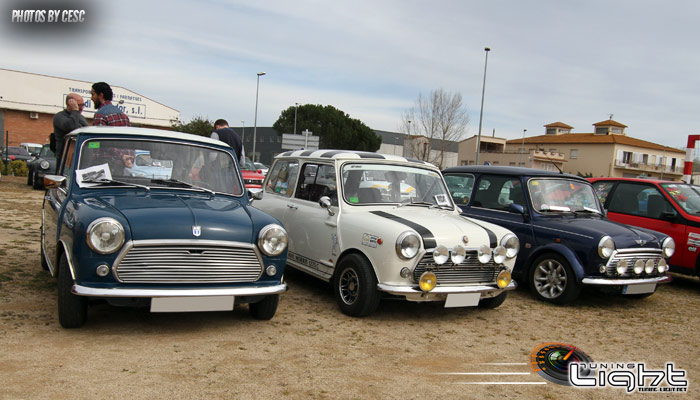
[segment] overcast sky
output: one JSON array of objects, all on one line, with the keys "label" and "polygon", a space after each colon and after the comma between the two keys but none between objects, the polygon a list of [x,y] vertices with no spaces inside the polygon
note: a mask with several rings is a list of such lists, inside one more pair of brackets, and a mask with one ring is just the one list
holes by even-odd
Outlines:
[{"label": "overcast sky", "polygon": [[88,23],[67,32],[44,29],[29,32],[10,23],[10,7],[27,7],[26,1],[7,5],[3,11],[0,67],[88,81],[103,81],[129,89],[180,111],[185,122],[198,115],[212,119],[225,118],[233,125],[252,126],[255,112],[256,72],[267,72],[260,80],[258,126],[271,126],[284,109],[297,103],[333,105],[376,130],[398,131],[402,112],[413,105],[418,95],[437,89],[461,93],[470,116],[468,135],[477,134],[485,58],[484,47],[489,47],[482,134],[511,138],[544,134],[544,124],[561,121],[573,126],[576,133],[593,132],[592,124],[610,118],[627,125],[627,135],[676,147],[685,147],[687,134],[697,134],[700,109],[700,1],[593,0],[579,1],[456,0],[246,1],[74,1],[43,1],[58,8],[86,8]]}]

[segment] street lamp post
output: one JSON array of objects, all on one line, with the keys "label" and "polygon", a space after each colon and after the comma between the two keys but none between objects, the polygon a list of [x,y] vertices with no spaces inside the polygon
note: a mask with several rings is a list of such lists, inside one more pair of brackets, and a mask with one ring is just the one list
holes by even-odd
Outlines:
[{"label": "street lamp post", "polygon": [[[414,145],[413,147],[413,142],[411,134],[411,120],[407,120],[408,126],[408,142],[410,147],[409,148],[411,152],[412,153],[413,153]],[[405,147],[404,149],[404,153],[405,153]],[[405,154],[403,154],[401,155],[405,156]],[[414,156],[415,156],[415,154],[411,155]]]},{"label": "street lamp post", "polygon": [[258,100],[259,86],[259,82],[260,76],[266,75],[265,71],[257,73],[256,97],[255,111],[254,126],[253,149],[252,160],[254,163],[256,160],[256,136],[257,122]]},{"label": "street lamp post", "polygon": [[481,107],[479,125],[477,144],[476,155],[476,161],[475,165],[479,165],[480,143],[481,139],[481,135],[483,114],[485,87],[487,67],[488,57],[488,53],[490,52],[490,48],[487,47],[484,49],[486,54],[485,59],[484,75],[483,79],[482,92]]},{"label": "street lamp post", "polygon": [[521,149],[520,158],[520,162],[518,163],[522,164],[522,159],[524,151],[524,144],[525,134],[527,130],[528,129],[523,129],[523,135]]},{"label": "street lamp post", "polygon": [[245,132],[245,121],[243,120],[241,121],[242,127],[242,132],[241,141],[244,142]]},{"label": "street lamp post", "polygon": [[294,127],[293,135],[294,134],[295,136],[296,132],[297,116],[297,112],[299,103],[298,102],[294,104],[296,105],[295,109]]}]

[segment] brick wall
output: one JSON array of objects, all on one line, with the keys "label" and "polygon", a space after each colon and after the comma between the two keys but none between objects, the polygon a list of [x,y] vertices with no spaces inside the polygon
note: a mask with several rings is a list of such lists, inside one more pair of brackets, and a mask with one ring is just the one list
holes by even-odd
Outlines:
[{"label": "brick wall", "polygon": [[38,113],[38,119],[31,119],[28,111],[4,110],[4,119],[3,146],[5,145],[4,138],[5,133],[9,131],[9,146],[17,146],[23,142],[28,142],[44,144],[49,142],[49,136],[53,129],[53,115]]}]

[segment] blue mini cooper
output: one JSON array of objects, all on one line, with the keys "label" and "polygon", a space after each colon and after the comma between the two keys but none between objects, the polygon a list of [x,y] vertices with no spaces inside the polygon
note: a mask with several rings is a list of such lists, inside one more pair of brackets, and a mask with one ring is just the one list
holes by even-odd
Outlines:
[{"label": "blue mini cooper", "polygon": [[537,298],[554,303],[563,304],[571,302],[579,296],[583,285],[590,285],[635,297],[643,297],[653,294],[658,284],[670,281],[666,259],[671,257],[675,249],[674,240],[663,233],[613,222],[606,218],[592,187],[585,179],[572,175],[525,168],[490,166],[466,166],[449,168],[442,171],[454,201],[462,210],[462,214],[503,226],[517,234],[521,246],[513,271],[513,278],[522,284],[527,284]]},{"label": "blue mini cooper", "polygon": [[[47,189],[42,212],[41,244],[42,266],[58,279],[58,312],[60,324],[65,328],[81,327],[86,321],[90,299],[103,299],[113,305],[146,306],[153,312],[204,311],[232,310],[235,303],[248,305],[253,318],[270,320],[276,312],[280,294],[286,290],[283,276],[287,252],[287,234],[278,220],[263,212],[251,207],[232,149],[222,142],[189,134],[148,129],[112,127],[88,127],[77,130],[66,136],[65,149],[55,175],[49,175],[44,178]],[[136,156],[141,164],[165,166],[152,175],[134,162]]]}]

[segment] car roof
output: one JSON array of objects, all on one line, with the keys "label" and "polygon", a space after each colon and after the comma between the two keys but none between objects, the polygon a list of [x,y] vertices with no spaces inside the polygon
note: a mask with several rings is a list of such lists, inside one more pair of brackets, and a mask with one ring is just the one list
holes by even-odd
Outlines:
[{"label": "car roof", "polygon": [[654,183],[676,183],[674,184],[686,183],[681,181],[665,180],[654,179],[650,178],[639,178],[617,177],[595,177],[593,178],[588,178],[589,181],[626,181],[631,182]]},{"label": "car roof", "polygon": [[423,166],[429,166],[434,167],[434,165],[428,162],[420,160],[393,155],[370,152],[363,151],[347,150],[320,149],[318,150],[298,150],[285,152],[278,155],[274,158],[294,158],[317,159],[350,160],[378,160],[397,161],[417,164]]},{"label": "car roof", "polygon": [[510,175],[540,176],[543,177],[560,177],[571,178],[581,180],[586,180],[580,176],[569,174],[549,171],[538,169],[521,167],[499,166],[477,166],[461,166],[448,168],[442,171],[444,173],[472,173],[487,174]]},{"label": "car roof", "polygon": [[89,134],[94,134],[98,135],[102,134],[107,135],[122,134],[138,136],[145,136],[158,137],[166,139],[178,139],[182,140],[195,141],[203,143],[230,147],[224,142],[207,137],[186,133],[169,130],[153,129],[148,128],[120,127],[94,126],[92,127],[85,127],[77,129],[71,132],[70,135],[77,135],[82,133]]}]

